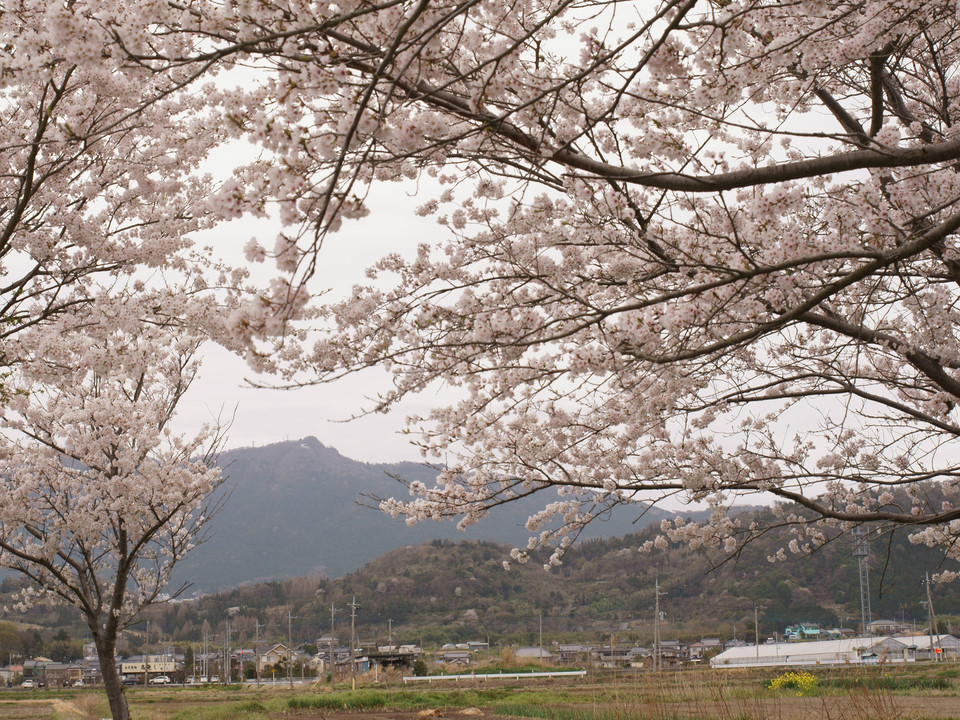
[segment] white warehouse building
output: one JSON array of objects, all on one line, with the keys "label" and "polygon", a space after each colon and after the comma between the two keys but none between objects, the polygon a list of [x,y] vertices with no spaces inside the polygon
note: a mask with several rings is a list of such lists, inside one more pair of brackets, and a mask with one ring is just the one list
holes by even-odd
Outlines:
[{"label": "white warehouse building", "polygon": [[910,662],[920,659],[929,659],[931,655],[940,659],[956,659],[960,651],[960,640],[950,635],[933,635],[933,650],[931,654],[931,639],[929,635],[916,636],[904,636],[860,637],[826,641],[775,643],[753,646],[732,647],[709,660],[712,668],[729,668],[755,666],[790,666],[871,664],[881,662]]}]

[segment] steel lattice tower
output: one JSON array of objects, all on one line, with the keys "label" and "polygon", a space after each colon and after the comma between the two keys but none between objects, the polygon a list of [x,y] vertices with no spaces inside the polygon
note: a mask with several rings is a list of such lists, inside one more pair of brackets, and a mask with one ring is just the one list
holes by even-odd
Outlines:
[{"label": "steel lattice tower", "polygon": [[871,622],[870,590],[869,583],[869,532],[864,526],[858,526],[852,531],[853,544],[853,555],[858,559],[860,582],[860,593],[862,624],[862,634],[865,636],[869,634],[869,626]]}]

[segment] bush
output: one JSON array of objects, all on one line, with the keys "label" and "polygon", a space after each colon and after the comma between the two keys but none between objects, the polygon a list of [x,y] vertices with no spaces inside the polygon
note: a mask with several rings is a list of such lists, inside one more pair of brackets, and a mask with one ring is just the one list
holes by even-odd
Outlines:
[{"label": "bush", "polygon": [[779,690],[796,689],[798,695],[814,694],[818,687],[818,681],[816,677],[810,673],[806,672],[786,672],[771,680],[766,682],[765,685],[768,689]]},{"label": "bush", "polygon": [[423,659],[417,659],[413,665],[413,670],[414,676],[421,677],[426,676],[428,672],[427,666]]}]

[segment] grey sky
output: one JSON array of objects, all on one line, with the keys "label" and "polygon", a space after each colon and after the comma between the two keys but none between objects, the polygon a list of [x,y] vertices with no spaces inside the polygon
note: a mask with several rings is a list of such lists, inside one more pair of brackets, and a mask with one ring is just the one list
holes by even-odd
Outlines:
[{"label": "grey sky", "polygon": [[[207,346],[201,376],[182,403],[178,427],[186,433],[221,414],[224,419],[235,418],[228,434],[228,448],[265,444],[312,435],[352,459],[370,462],[420,461],[419,451],[410,444],[410,436],[401,434],[406,416],[412,412],[425,413],[431,405],[431,396],[405,402],[398,410],[386,415],[369,416],[350,422],[343,422],[371,404],[365,399],[373,394],[377,386],[388,381],[385,373],[369,372],[325,386],[284,391],[244,388],[244,379],[251,374],[243,361],[218,347]],[[433,221],[415,216],[414,207],[424,201],[409,197],[401,186],[388,184],[371,193],[371,215],[358,221],[346,221],[341,231],[328,237],[320,254],[320,266],[311,288],[316,292],[326,290],[332,299],[348,292],[354,284],[365,282],[364,270],[386,254],[413,250],[419,242],[441,238],[444,230]],[[279,225],[259,220],[239,220],[196,239],[200,243],[211,243],[233,263],[245,263],[243,247],[254,235],[266,248],[272,248]],[[269,277],[275,268],[268,262],[263,265],[264,277]]]}]

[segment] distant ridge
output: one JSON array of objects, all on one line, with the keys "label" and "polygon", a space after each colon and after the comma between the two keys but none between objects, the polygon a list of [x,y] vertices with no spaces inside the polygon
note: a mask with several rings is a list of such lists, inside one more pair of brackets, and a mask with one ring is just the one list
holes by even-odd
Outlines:
[{"label": "distant ridge", "polygon": [[[291,611],[307,638],[328,632],[330,607],[344,608],[355,599],[363,606],[357,616],[357,631],[363,638],[384,637],[390,621],[394,634],[408,642],[439,644],[482,638],[536,645],[539,626],[551,641],[568,642],[625,640],[649,643],[652,639],[656,592],[659,587],[662,628],[667,638],[691,641],[706,637],[753,639],[753,619],[758,616],[763,638],[801,621],[857,630],[861,620],[858,564],[847,538],[839,538],[809,555],[790,553],[784,561],[772,563],[767,559],[792,538],[788,528],[777,528],[750,543],[726,563],[723,551],[679,545],[639,552],[638,547],[657,535],[659,529],[650,527],[635,534],[574,544],[559,567],[547,572],[537,560],[502,568],[509,545],[480,540],[440,540],[394,549],[337,579],[309,577],[238,587],[202,597],[199,601],[154,609],[150,622],[165,636],[178,641],[198,641],[201,627],[218,628],[232,609],[233,626],[253,635],[257,622],[277,639],[285,638]],[[887,536],[885,546],[873,548],[871,594],[874,618],[913,624],[922,631],[926,619],[924,574],[942,563],[941,551],[910,543],[906,531]],[[944,583],[933,588],[941,632],[960,626],[960,583]],[[742,513],[742,521],[768,523],[777,519],[769,509],[753,509]]]},{"label": "distant ridge", "polygon": [[[487,539],[513,545],[525,545],[530,533],[523,527],[529,515],[542,507],[542,497],[501,507],[463,534],[450,522],[427,522],[411,526],[357,503],[362,492],[396,496],[406,491],[392,476],[432,483],[437,471],[416,463],[370,464],[351,460],[313,437],[225,451],[219,461],[229,479],[224,488],[229,495],[225,508],[210,522],[210,538],[198,547],[177,567],[173,583],[192,582],[194,591],[205,592],[253,582],[320,573],[335,579],[392,550],[433,540]],[[670,515],[658,509],[649,509],[638,521],[642,507],[622,507],[606,518],[596,521],[582,534],[582,539],[615,537],[631,533]]]}]

